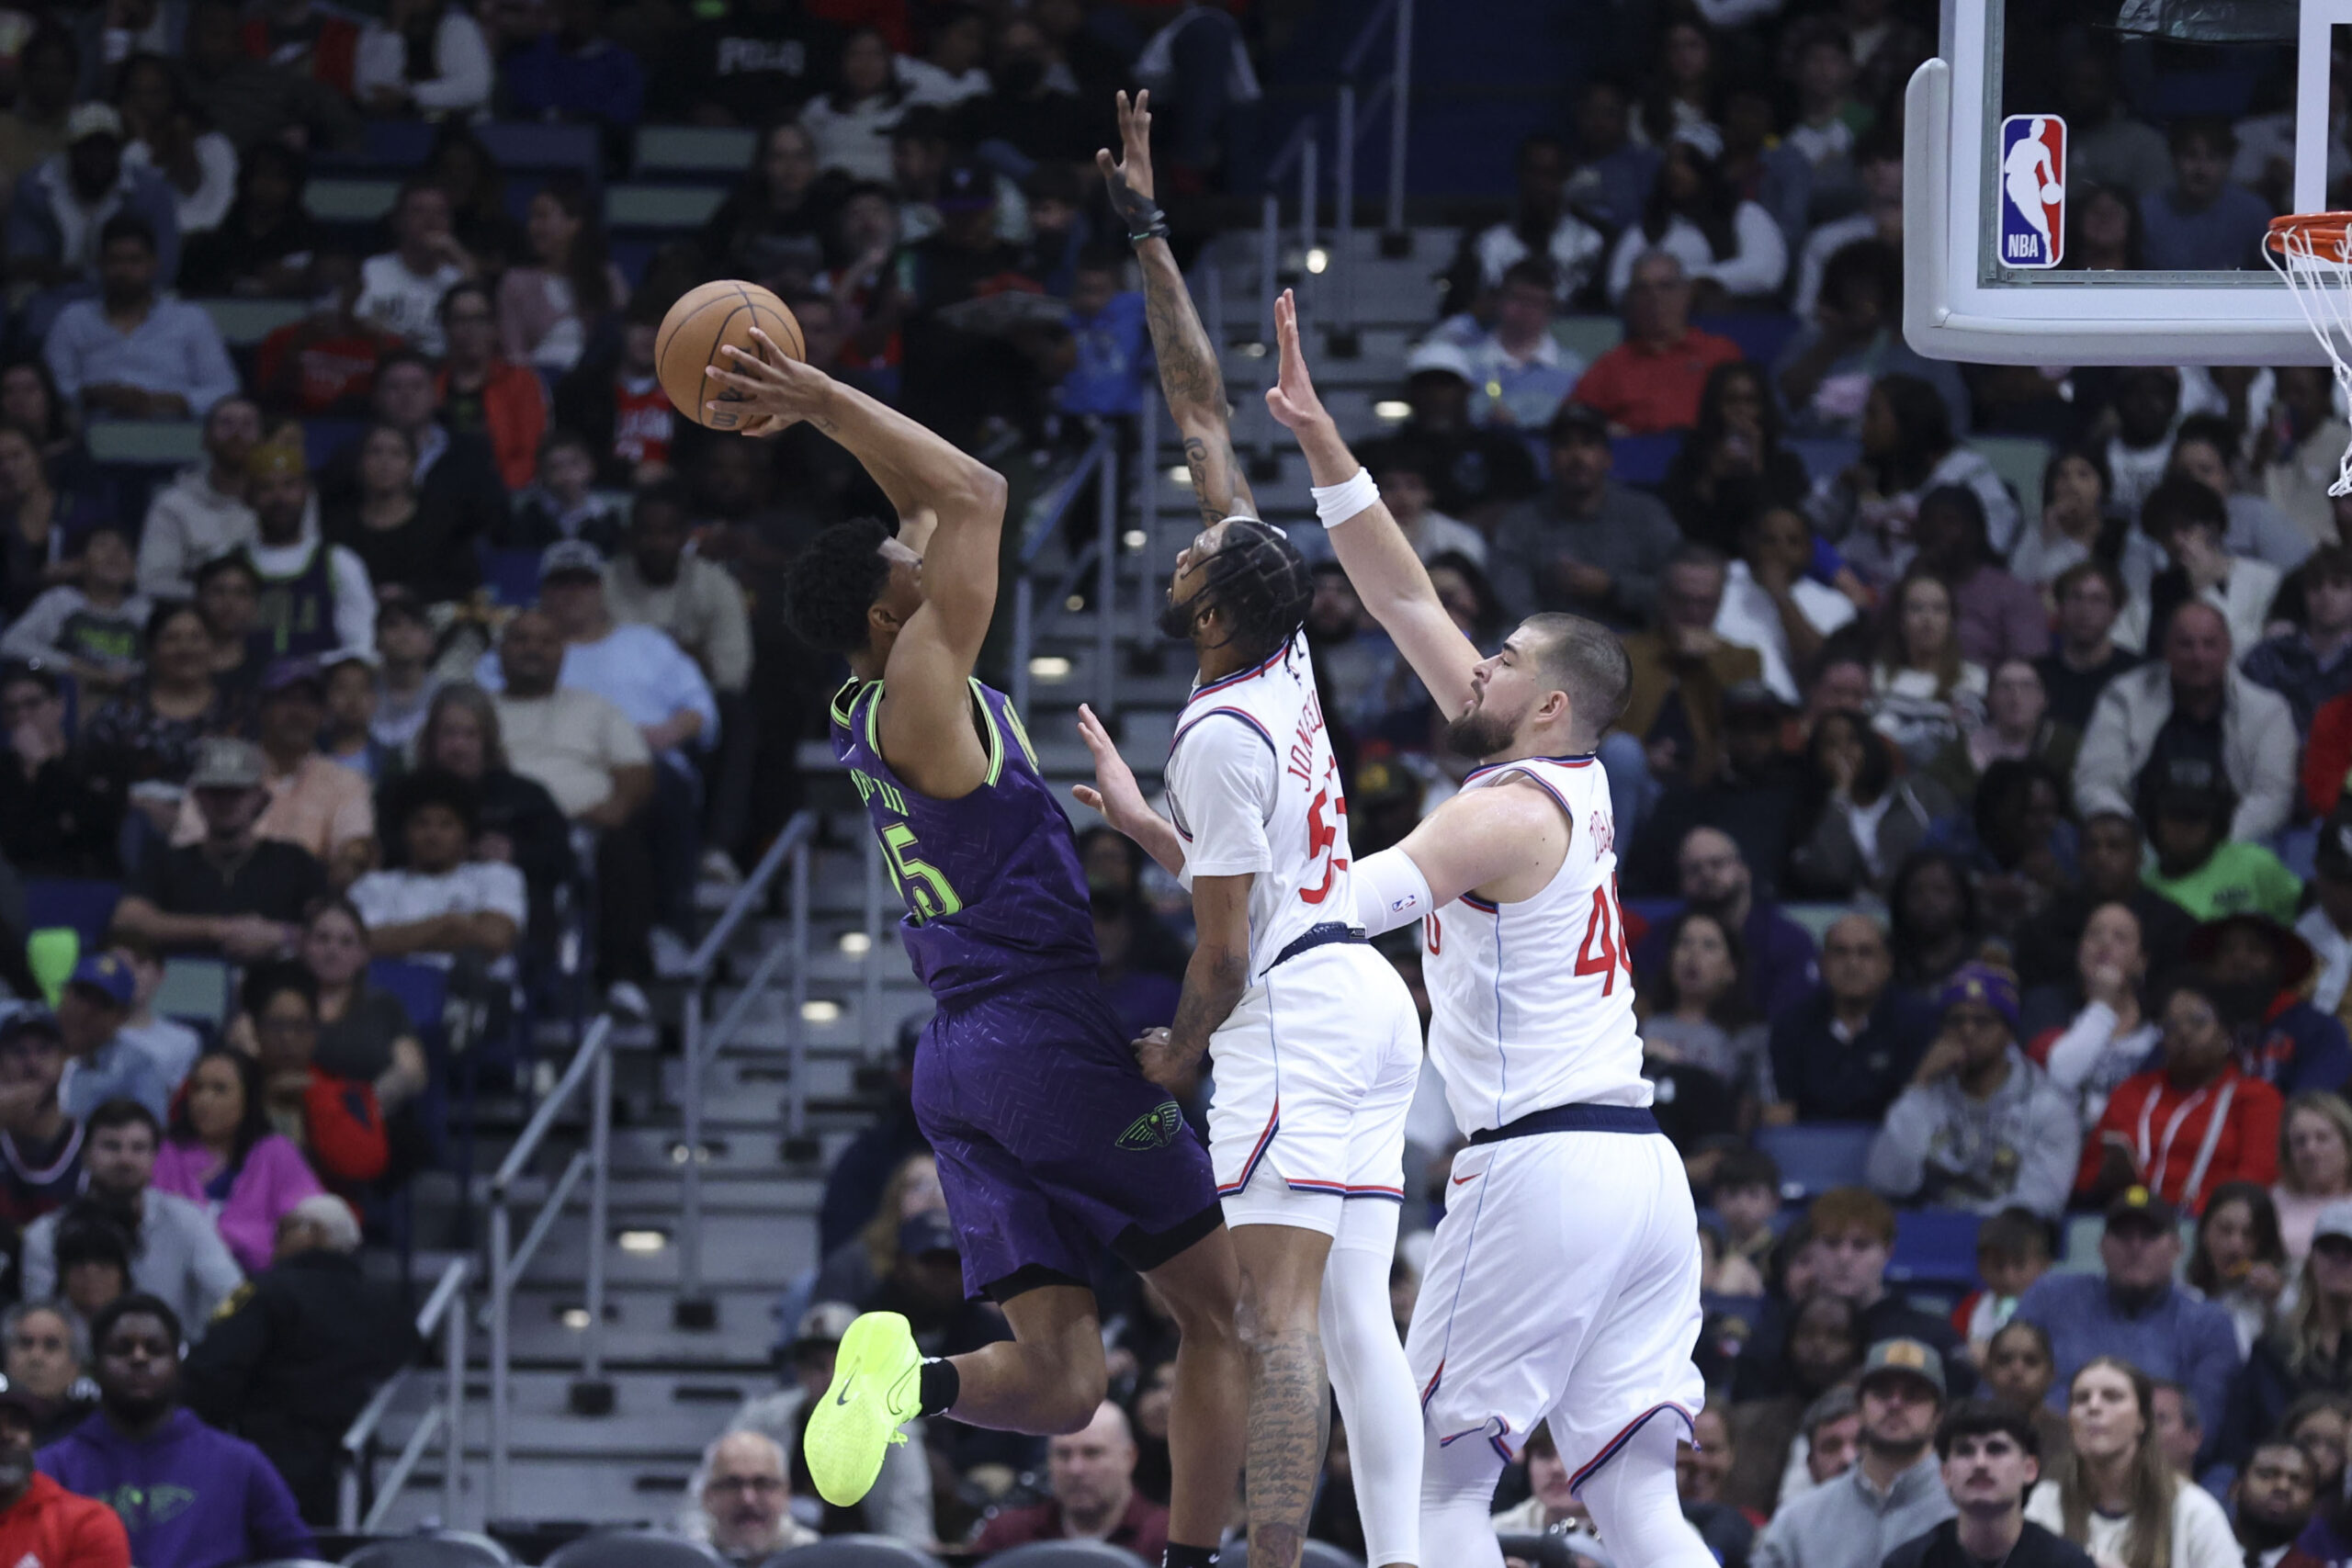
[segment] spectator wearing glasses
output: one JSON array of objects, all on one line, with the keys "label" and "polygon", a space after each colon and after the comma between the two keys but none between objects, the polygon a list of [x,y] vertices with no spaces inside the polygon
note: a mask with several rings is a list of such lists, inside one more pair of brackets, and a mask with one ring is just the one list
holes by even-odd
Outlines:
[{"label": "spectator wearing glasses", "polygon": [[775,1440],[758,1431],[737,1430],[718,1438],[705,1451],[700,1470],[701,1483],[681,1534],[705,1544],[728,1563],[752,1568],[780,1552],[818,1542],[820,1536],[795,1518],[790,1511],[792,1490],[783,1451]]}]

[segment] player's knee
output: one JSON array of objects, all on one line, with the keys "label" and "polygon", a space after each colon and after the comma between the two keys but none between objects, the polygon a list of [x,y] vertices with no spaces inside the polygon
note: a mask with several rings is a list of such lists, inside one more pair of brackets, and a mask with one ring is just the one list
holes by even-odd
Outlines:
[{"label": "player's knee", "polygon": [[1045,1416],[1048,1435],[1070,1435],[1084,1430],[1093,1420],[1108,1393],[1106,1371],[1098,1359],[1091,1367],[1064,1368]]}]

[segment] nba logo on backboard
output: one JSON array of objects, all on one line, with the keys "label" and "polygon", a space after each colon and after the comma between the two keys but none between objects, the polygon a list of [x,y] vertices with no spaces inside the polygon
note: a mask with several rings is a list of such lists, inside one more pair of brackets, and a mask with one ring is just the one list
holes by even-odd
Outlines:
[{"label": "nba logo on backboard", "polygon": [[2066,133],[2064,122],[2056,116],[2008,116],[2002,124],[1998,260],[2013,268],[2053,268],[2062,261],[2064,237]]}]

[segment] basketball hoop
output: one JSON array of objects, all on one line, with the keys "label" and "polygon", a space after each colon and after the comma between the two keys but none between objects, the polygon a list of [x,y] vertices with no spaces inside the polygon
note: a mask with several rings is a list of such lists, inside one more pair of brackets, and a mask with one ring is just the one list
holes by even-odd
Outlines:
[{"label": "basketball hoop", "polygon": [[[2347,399],[2352,399],[2352,211],[2282,215],[2270,222],[2265,246],[2267,260],[2287,284],[2310,327],[2327,354],[2337,384]],[[2340,457],[2338,477],[2328,491],[2332,497],[2352,495],[2352,447]]]}]

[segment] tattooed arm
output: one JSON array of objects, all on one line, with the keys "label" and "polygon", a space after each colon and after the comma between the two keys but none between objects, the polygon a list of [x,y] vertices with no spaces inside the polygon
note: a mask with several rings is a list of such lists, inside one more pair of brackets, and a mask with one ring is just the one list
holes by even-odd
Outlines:
[{"label": "tattooed arm", "polygon": [[1117,96],[1123,156],[1115,163],[1107,150],[1096,153],[1114,207],[1126,224],[1144,282],[1148,322],[1164,395],[1179,429],[1204,526],[1237,512],[1255,515],[1257,510],[1232,445],[1227,398],[1217,355],[1195,310],[1166,236],[1164,220],[1155,202],[1149,145],[1148,91],[1129,99],[1124,91]]}]

